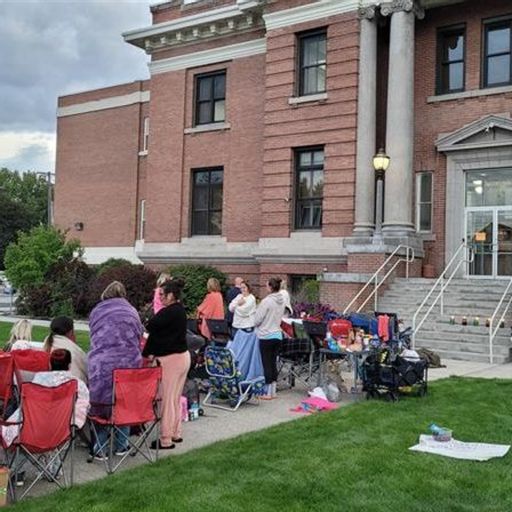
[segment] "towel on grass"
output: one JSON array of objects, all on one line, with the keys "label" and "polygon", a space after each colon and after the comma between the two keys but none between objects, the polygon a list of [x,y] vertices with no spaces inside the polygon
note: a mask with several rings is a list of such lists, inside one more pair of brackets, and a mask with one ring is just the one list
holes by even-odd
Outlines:
[{"label": "towel on grass", "polygon": [[505,445],[481,443],[470,443],[458,441],[453,439],[447,442],[442,442],[436,441],[431,435],[420,435],[419,444],[409,448],[409,450],[435,454],[458,459],[481,461],[486,461],[495,458],[503,457],[510,450],[510,445]]}]

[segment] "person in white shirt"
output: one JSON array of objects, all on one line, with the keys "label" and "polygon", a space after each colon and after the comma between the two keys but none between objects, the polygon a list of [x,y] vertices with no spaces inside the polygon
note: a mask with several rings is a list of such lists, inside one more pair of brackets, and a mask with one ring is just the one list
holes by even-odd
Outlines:
[{"label": "person in white shirt", "polygon": [[233,314],[233,321],[232,325],[234,329],[250,329],[254,328],[255,313],[256,311],[256,300],[254,296],[251,292],[251,287],[247,282],[243,281],[240,285],[241,293],[233,299],[229,305],[229,309]]}]

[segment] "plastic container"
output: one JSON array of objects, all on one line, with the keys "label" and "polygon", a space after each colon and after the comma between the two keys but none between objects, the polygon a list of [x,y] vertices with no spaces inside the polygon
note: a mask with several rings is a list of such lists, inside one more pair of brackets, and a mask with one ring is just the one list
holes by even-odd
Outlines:
[{"label": "plastic container", "polygon": [[442,442],[448,442],[452,440],[452,430],[448,429],[438,429],[440,430],[434,433],[433,434],[433,438],[435,441]]}]

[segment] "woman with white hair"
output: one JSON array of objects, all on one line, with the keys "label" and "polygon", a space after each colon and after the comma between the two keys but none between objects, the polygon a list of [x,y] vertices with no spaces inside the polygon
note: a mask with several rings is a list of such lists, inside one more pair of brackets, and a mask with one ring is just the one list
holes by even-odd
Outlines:
[{"label": "woman with white hair", "polygon": [[32,343],[32,325],[30,321],[26,319],[22,319],[17,321],[13,326],[10,332],[10,336],[9,340],[5,346],[3,351],[19,350],[26,349],[30,349],[34,348],[31,343]]}]

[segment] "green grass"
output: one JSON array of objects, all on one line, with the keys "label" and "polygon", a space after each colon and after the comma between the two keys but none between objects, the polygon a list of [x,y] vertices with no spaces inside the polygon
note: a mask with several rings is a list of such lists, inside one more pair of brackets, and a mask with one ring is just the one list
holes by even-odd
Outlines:
[{"label": "green grass", "polygon": [[[58,512],[191,511],[304,512],[308,511],[379,512],[506,512],[512,510],[512,454],[487,462],[462,461],[408,451],[431,421],[452,428],[457,439],[508,444],[512,439],[512,381],[452,378],[432,384],[430,395],[423,399],[409,398],[396,403],[371,401],[345,406],[335,412],[313,416],[165,459],[153,465],[147,465],[45,497],[18,503],[12,511]],[[243,408],[231,418],[244,414]]]},{"label": "green grass", "polygon": [[[0,322],[0,347],[3,347],[8,340],[10,336],[10,332],[13,324],[9,322]],[[89,347],[89,333],[85,331],[75,331],[77,344],[85,351],[88,351]],[[37,326],[33,326],[32,336],[33,340],[38,341],[43,341],[49,333],[49,328],[45,327]]]}]

